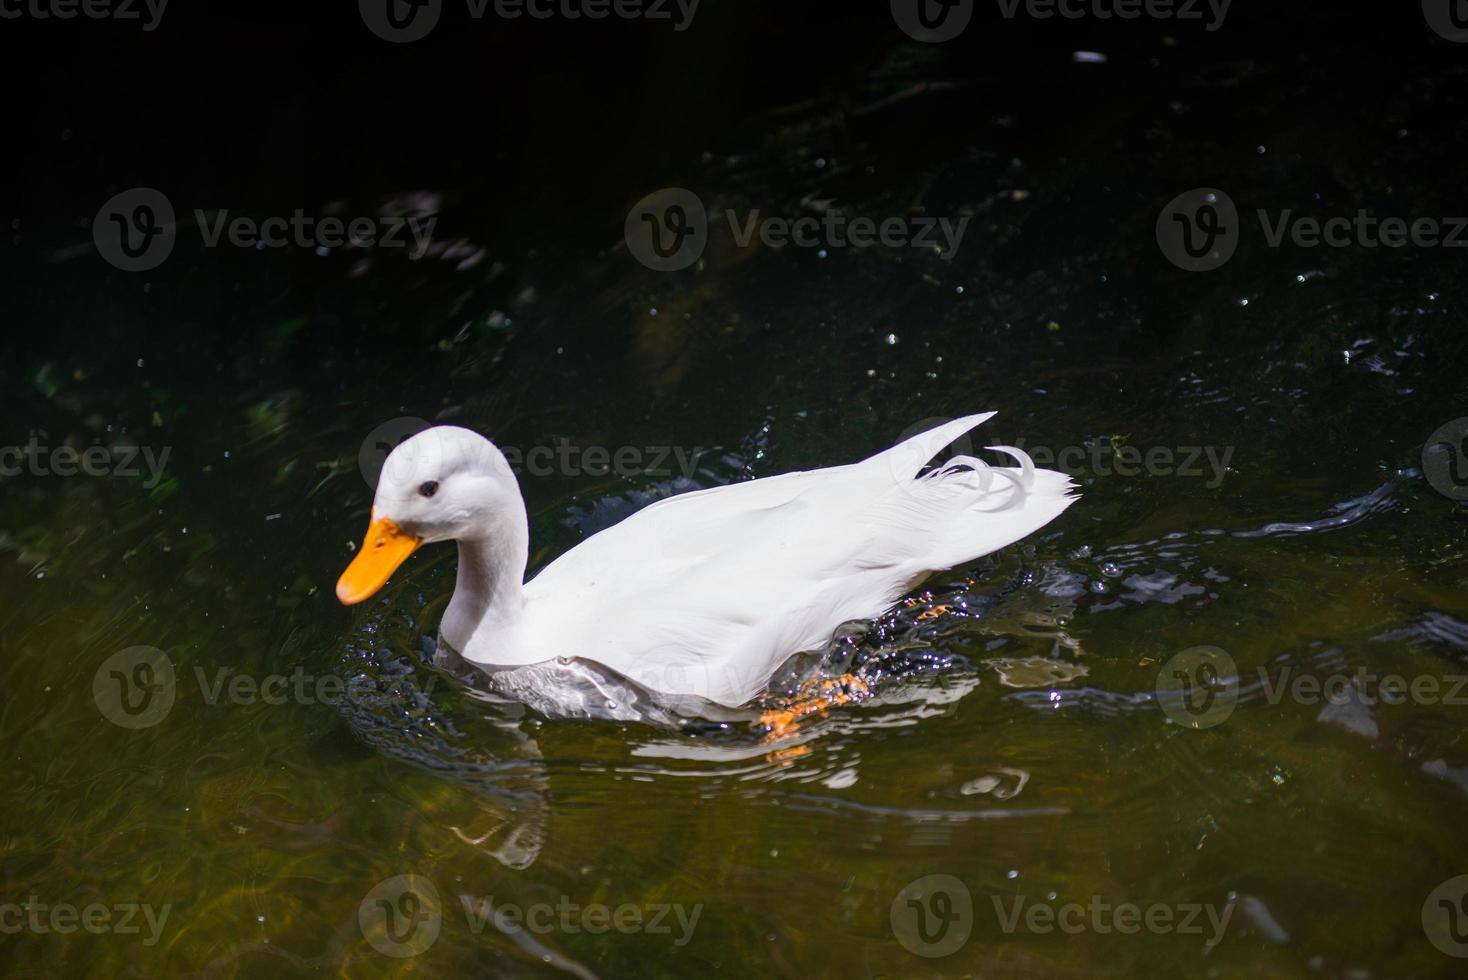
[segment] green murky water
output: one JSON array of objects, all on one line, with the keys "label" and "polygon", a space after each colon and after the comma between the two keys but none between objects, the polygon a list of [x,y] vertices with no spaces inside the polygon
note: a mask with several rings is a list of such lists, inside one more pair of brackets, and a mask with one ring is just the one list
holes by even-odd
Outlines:
[{"label": "green murky water", "polygon": [[[8,277],[25,340],[6,365],[6,440],[48,447],[135,444],[168,456],[156,481],[140,455],[137,476],[20,475],[0,481],[0,739],[8,771],[0,830],[4,968],[13,975],[970,976],[1448,976],[1468,949],[1456,876],[1467,874],[1468,704],[1468,528],[1451,468],[1420,472],[1429,434],[1468,413],[1462,254],[1445,248],[1269,248],[1253,211],[1446,217],[1461,210],[1463,76],[1451,50],[1422,41],[1413,67],[1347,85],[1323,67],[1360,49],[1245,63],[1148,42],[1101,65],[1053,61],[1040,91],[1020,96],[983,68],[942,61],[897,39],[836,95],[754,117],[694,162],[613,180],[596,206],[552,226],[465,241],[418,264],[382,253],[357,277],[348,258],[178,256],[156,273],[126,276],[89,259],[35,264],[33,284]],[[453,549],[424,550],[375,601],[345,611],[330,589],[364,528],[370,496],[357,456],[370,431],[399,417],[453,420],[524,453],[534,568],[661,494],[862,458],[932,417],[999,409],[980,437],[1069,454],[1086,496],[1051,527],[1022,544],[937,580],[900,616],[838,636],[831,653],[878,665],[878,699],[837,709],[773,746],[748,727],[687,733],[642,724],[553,720],[480,691],[431,658],[434,628],[452,587]],[[827,198],[854,214],[968,216],[968,234],[951,262],[920,250],[735,247],[723,209],[794,215]],[[677,274],[647,271],[621,245],[621,215],[650,187],[692,187],[715,217],[703,263]],[[1245,217],[1237,255],[1216,272],[1188,274],[1166,263],[1152,237],[1158,211],[1176,192],[1224,187]],[[55,906],[97,907],[98,935],[49,917]],[[1384,674],[1420,685],[1399,704],[1377,699]],[[1045,97],[1090,86],[1101,109]],[[629,464],[606,473],[593,452],[627,448]],[[119,655],[137,646],[164,652],[149,668]],[[568,453],[530,473],[533,450]]]}]

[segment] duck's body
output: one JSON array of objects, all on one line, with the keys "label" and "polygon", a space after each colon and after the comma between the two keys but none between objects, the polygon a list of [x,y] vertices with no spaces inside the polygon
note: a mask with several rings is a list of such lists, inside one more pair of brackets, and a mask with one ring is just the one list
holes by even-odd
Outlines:
[{"label": "duck's body", "polygon": [[[459,540],[460,566],[456,589],[441,625],[442,638],[468,661],[499,668],[576,657],[603,665],[658,693],[695,696],[734,707],[761,693],[773,671],[793,654],[822,646],[840,623],[877,616],[930,574],[988,554],[1041,528],[1072,502],[1068,477],[1032,467],[992,468],[965,456],[918,476],[936,453],[994,413],[956,419],[856,464],[798,472],[689,493],[657,502],[577,546],[522,585],[529,544],[525,512],[508,465],[494,445],[468,430],[442,426],[419,434],[394,451],[395,456],[422,439],[410,477],[379,486],[373,514],[380,541],[384,525],[415,544],[448,536]],[[369,530],[368,541],[337,589],[343,601],[357,601],[387,578],[370,558],[375,535]],[[479,506],[471,506],[469,483],[491,481]],[[466,491],[448,500],[451,484],[460,476]],[[387,544],[394,567],[402,544]]]}]

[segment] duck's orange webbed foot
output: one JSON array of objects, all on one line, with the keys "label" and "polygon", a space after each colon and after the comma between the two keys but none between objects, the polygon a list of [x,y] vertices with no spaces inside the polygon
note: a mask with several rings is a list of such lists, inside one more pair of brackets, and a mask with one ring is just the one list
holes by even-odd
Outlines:
[{"label": "duck's orange webbed foot", "polygon": [[766,743],[777,741],[793,734],[799,729],[802,720],[812,715],[823,714],[831,707],[865,699],[872,695],[870,686],[854,674],[847,674],[837,678],[814,679],[803,684],[797,694],[788,701],[785,706],[764,711],[759,721],[767,730],[762,740]]}]

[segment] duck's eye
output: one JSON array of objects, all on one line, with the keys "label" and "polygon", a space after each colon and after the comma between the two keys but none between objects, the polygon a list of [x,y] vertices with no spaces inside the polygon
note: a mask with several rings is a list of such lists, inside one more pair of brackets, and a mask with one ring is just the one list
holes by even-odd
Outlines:
[{"label": "duck's eye", "polygon": [[426,498],[430,498],[434,496],[437,490],[439,485],[437,481],[427,481],[419,486],[419,493]]}]

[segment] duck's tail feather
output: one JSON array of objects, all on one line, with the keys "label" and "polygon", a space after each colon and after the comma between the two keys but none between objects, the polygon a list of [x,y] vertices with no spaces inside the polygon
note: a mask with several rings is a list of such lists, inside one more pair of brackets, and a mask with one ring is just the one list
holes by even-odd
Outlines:
[{"label": "duck's tail feather", "polygon": [[1011,467],[992,466],[971,455],[958,455],[923,472],[938,452],[995,413],[988,413],[956,419],[904,441],[868,461],[873,478],[885,484],[876,518],[893,533],[889,541],[894,552],[906,551],[926,571],[937,571],[961,565],[1018,541],[1056,519],[1075,499],[1075,485],[1065,473],[1037,468],[1027,453],[1011,446],[988,446],[989,450],[1012,456],[1019,465]]},{"label": "duck's tail feather", "polygon": [[974,428],[993,417],[997,412],[991,411],[966,416],[948,421],[916,434],[869,458],[858,465],[873,468],[882,467],[896,481],[912,480],[940,452]]}]

